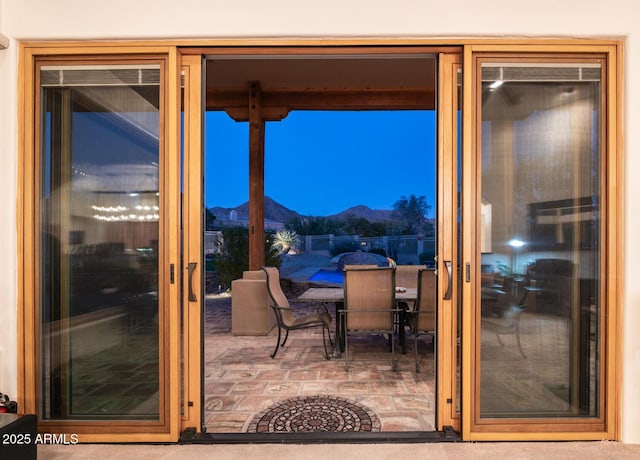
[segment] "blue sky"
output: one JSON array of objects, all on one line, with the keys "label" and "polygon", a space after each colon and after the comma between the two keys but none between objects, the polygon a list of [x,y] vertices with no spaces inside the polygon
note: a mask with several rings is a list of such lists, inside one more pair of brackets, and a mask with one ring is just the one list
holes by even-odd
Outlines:
[{"label": "blue sky", "polygon": [[[265,194],[286,207],[305,215],[324,216],[340,212],[354,205],[365,205],[373,209],[391,209],[400,196],[423,195],[432,207],[427,216],[433,217],[435,209],[436,180],[435,139],[436,130],[435,111],[383,111],[341,112],[295,111],[279,122],[267,122],[265,138]],[[234,207],[248,201],[248,123],[237,123],[221,112],[208,112],[206,116],[205,145],[205,201],[207,206]]]}]

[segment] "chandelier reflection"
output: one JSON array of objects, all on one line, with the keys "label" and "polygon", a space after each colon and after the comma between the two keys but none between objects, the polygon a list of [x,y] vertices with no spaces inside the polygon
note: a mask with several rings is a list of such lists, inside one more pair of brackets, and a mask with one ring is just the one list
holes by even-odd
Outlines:
[{"label": "chandelier reflection", "polygon": [[93,218],[97,220],[109,222],[140,222],[159,221],[159,207],[155,205],[151,206],[147,205],[136,205],[133,209],[137,212],[128,212],[130,208],[122,205],[114,206],[100,206],[92,205],[91,208],[99,213],[94,214]]}]

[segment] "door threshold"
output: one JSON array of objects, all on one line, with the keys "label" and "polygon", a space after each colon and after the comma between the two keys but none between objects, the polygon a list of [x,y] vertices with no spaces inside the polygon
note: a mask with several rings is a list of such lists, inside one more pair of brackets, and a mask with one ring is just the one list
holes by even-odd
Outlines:
[{"label": "door threshold", "polygon": [[269,444],[299,444],[338,443],[361,444],[384,443],[424,443],[447,442],[461,442],[460,435],[447,427],[442,432],[436,431],[429,432],[419,431],[397,432],[335,432],[271,433],[198,433],[192,428],[186,429],[182,434],[179,441],[180,444],[254,444],[258,443]]}]

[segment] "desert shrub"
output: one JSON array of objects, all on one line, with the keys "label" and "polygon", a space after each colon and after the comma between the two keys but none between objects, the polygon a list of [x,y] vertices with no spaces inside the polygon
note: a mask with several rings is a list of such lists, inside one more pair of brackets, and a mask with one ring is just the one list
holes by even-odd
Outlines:
[{"label": "desert shrub", "polygon": [[297,250],[300,245],[300,239],[296,231],[292,230],[282,230],[277,232],[273,238],[273,242],[271,246],[280,254],[287,254],[291,250]]},{"label": "desert shrub", "polygon": [[435,247],[428,247],[425,251],[419,254],[419,261],[421,265],[425,265],[430,268],[434,268],[435,267],[435,263],[434,259],[435,255]]},{"label": "desert shrub", "polygon": [[[222,250],[220,254],[215,254],[213,262],[218,279],[219,284],[226,289],[230,288],[233,280],[242,278],[243,271],[249,270],[249,247],[248,232],[247,228],[241,227],[231,227],[223,230],[223,239]],[[267,233],[265,244],[265,265],[270,266],[280,267],[281,261],[277,250],[272,248],[273,236]]]}]

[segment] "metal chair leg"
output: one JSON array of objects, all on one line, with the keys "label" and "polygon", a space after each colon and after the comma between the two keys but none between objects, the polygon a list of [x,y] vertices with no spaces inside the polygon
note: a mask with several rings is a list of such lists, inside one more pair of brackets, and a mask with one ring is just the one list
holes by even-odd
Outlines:
[{"label": "metal chair leg", "polygon": [[345,361],[345,371],[349,371],[349,366],[348,345],[348,332],[346,328],[346,321],[342,324],[344,324],[344,328],[343,332],[344,340]]},{"label": "metal chair leg", "polygon": [[516,336],[517,344],[520,352],[523,358],[525,358],[527,357],[522,348],[520,338],[519,331],[515,334]]},{"label": "metal chair leg", "polygon": [[281,344],[281,347],[284,347],[287,341],[289,332],[289,329],[286,329],[286,333],[284,339]]},{"label": "metal chair leg", "polygon": [[[326,329],[328,333],[328,328],[325,326],[323,326],[323,345],[324,349],[325,359],[330,360],[326,344],[325,335],[325,329]],[[329,335],[329,340],[330,338],[330,333]]]},{"label": "metal chair leg", "polygon": [[329,325],[326,325],[327,333],[331,347],[332,346],[333,348],[334,344],[334,343],[331,337],[331,335]]},{"label": "metal chair leg", "polygon": [[280,326],[279,328],[278,326],[278,335],[275,349],[271,355],[272,360],[274,357],[275,359],[275,357],[280,346],[281,330]]},{"label": "metal chair leg", "polygon": [[397,369],[397,362],[395,356],[395,354],[394,335],[392,330],[390,334],[391,340],[392,362],[392,371],[396,371]]},{"label": "metal chair leg", "polygon": [[414,334],[414,357],[416,373],[419,373],[419,367],[418,356],[417,347],[418,335],[416,334]]}]

